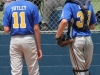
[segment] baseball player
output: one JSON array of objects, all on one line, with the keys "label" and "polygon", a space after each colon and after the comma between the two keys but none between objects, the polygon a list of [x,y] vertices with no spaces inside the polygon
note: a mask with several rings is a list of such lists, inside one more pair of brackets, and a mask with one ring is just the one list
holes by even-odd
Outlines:
[{"label": "baseball player", "polygon": [[40,34],[39,25],[38,25],[41,20],[41,18],[39,16],[38,8],[32,3],[28,1],[21,0],[17,0],[13,2],[6,8],[5,12],[4,10],[4,15],[2,23],[3,24],[5,33],[9,33],[9,31],[11,36],[10,47],[10,53],[11,69],[11,74],[14,75],[22,75],[23,60],[25,59],[28,70],[29,75],[39,75],[39,69],[38,60],[42,59],[42,54],[40,40]]},{"label": "baseball player", "polygon": [[[68,24],[68,28],[70,27],[70,31],[68,36],[73,39],[73,41],[70,45],[70,56],[73,68],[73,71],[74,75],[90,75],[89,70],[88,70],[90,66],[92,60],[93,52],[93,44],[91,36],[91,31],[89,30],[94,30],[95,26],[96,21],[97,22],[95,14],[92,6],[91,3],[88,3],[87,12],[86,10],[87,14],[85,15],[83,10],[78,3],[72,2],[67,2],[64,7],[62,13],[59,25],[58,30],[55,37],[58,38],[60,37],[63,31],[67,24]],[[81,3],[85,3],[83,5],[85,4],[87,0],[78,0],[76,1],[81,1]],[[73,25],[71,25],[69,24],[72,20],[73,18]],[[86,23],[86,27],[85,25]]]}]

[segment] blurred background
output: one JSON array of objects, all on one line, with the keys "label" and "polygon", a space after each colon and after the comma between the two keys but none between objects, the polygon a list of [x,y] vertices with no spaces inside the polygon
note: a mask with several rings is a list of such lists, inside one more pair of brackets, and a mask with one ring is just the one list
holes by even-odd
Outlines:
[{"label": "blurred background", "polygon": [[[52,31],[55,30],[53,31],[57,30],[58,24],[59,19],[62,11],[62,9],[64,5],[66,0],[60,0],[60,3],[59,0],[27,0],[30,1],[35,4],[36,4],[39,10],[40,14],[41,15],[43,20],[42,21],[40,24],[40,27],[41,31]],[[95,13],[98,21],[96,25],[96,29],[94,30],[100,30],[100,0],[92,0],[92,4],[94,8]],[[10,2],[12,0],[0,0],[0,27],[0,31],[3,31],[2,23],[1,22],[2,22],[3,12],[4,12],[3,9],[5,4]]]}]

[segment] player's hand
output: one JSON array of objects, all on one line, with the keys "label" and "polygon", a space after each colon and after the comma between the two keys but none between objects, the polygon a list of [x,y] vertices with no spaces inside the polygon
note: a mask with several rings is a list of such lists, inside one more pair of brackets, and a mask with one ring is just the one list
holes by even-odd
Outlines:
[{"label": "player's hand", "polygon": [[42,58],[42,50],[37,50],[38,54],[38,60],[41,60]]},{"label": "player's hand", "polygon": [[64,47],[68,45],[73,42],[73,39],[72,38],[68,38],[67,36],[67,39],[65,34],[62,34],[59,38],[55,37],[55,39],[58,45],[62,47]]}]

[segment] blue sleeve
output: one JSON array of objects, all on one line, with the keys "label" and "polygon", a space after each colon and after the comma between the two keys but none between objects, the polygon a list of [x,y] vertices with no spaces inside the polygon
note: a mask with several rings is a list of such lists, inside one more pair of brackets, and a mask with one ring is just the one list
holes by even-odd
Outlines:
[{"label": "blue sleeve", "polygon": [[33,25],[34,25],[39,23],[42,19],[41,15],[40,15],[37,7],[35,7],[35,9],[33,11],[34,15],[33,13],[33,22],[34,20]]},{"label": "blue sleeve", "polygon": [[9,15],[8,14],[9,10],[8,9],[10,8],[6,8],[6,11],[5,9],[2,21],[2,23],[3,26],[8,26],[9,27],[10,26],[9,19]]},{"label": "blue sleeve", "polygon": [[4,12],[5,10],[7,7],[7,5],[8,7],[10,3],[6,2],[4,5]]},{"label": "blue sleeve", "polygon": [[62,13],[60,19],[60,20],[65,19],[68,21],[70,21],[72,14],[71,10],[70,5],[68,2],[64,7],[62,11]]},{"label": "blue sleeve", "polygon": [[40,23],[42,19],[42,17],[40,13],[39,14],[39,18],[38,23]]},{"label": "blue sleeve", "polygon": [[97,19],[93,9],[92,5],[90,5],[91,11],[92,12],[90,21],[90,25],[95,24],[97,21]]}]

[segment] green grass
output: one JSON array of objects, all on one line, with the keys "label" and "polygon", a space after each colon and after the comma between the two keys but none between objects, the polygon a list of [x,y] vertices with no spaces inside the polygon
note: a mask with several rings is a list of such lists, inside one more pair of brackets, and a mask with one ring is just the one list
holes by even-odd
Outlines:
[{"label": "green grass", "polygon": [[97,1],[93,2],[92,1],[93,8],[95,13],[98,13],[96,12],[100,10],[100,1],[97,2]]},{"label": "green grass", "polygon": [[98,24],[97,26],[96,24],[95,30],[100,30],[100,24]]},{"label": "green grass", "polygon": [[[99,11],[100,11],[100,0],[92,0],[92,3],[95,14],[96,13]],[[95,30],[100,30],[100,24],[97,24]]]},{"label": "green grass", "polygon": [[0,14],[0,26],[2,23],[3,11],[1,11]]}]

